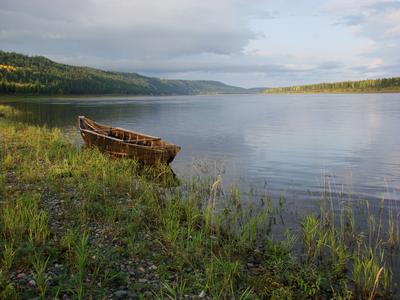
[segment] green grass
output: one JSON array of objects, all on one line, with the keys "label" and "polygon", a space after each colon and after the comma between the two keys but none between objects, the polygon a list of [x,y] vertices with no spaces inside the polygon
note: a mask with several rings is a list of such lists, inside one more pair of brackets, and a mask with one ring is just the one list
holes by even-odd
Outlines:
[{"label": "green grass", "polygon": [[[141,168],[136,161],[110,158],[92,149],[82,149],[71,144],[60,130],[35,127],[14,123],[5,119],[0,122],[0,258],[0,299],[49,298],[66,297],[80,299],[98,299],[114,297],[116,292],[141,298],[178,299],[202,294],[211,299],[319,299],[391,298],[399,295],[392,275],[394,266],[391,258],[399,256],[399,220],[395,212],[391,212],[387,221],[381,215],[372,213],[368,205],[359,205],[365,211],[356,218],[351,202],[340,203],[340,209],[334,211],[332,199],[322,200],[320,213],[303,216],[299,222],[297,231],[287,231],[283,238],[274,237],[272,231],[277,219],[284,216],[285,200],[265,198],[263,208],[257,207],[242,201],[237,187],[223,188],[221,176],[204,178],[195,177],[181,181],[179,185],[170,177],[162,175],[167,169]],[[33,287],[15,276],[20,273],[28,274],[36,283]]]},{"label": "green grass", "polygon": [[83,233],[78,241],[74,244],[75,250],[75,266],[77,274],[76,275],[76,287],[77,285],[76,295],[78,299],[83,299],[84,293],[84,281],[85,271],[87,266],[88,256],[88,235],[85,233]]},{"label": "green grass", "polygon": [[40,299],[45,299],[46,297],[46,291],[48,287],[48,279],[47,279],[45,274],[49,258],[45,259],[41,258],[40,256],[36,256],[33,262],[32,262],[35,273],[34,278],[37,285]]},{"label": "green grass", "polygon": [[0,104],[0,116],[9,117],[14,116],[18,114],[18,111],[11,107],[12,106],[4,105]]}]

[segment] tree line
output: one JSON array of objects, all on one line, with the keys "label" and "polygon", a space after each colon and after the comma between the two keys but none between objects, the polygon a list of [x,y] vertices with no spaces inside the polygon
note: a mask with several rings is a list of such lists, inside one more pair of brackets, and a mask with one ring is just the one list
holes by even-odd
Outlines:
[{"label": "tree line", "polygon": [[354,92],[358,91],[363,92],[396,91],[400,91],[400,77],[392,77],[394,78],[371,79],[367,80],[355,81],[349,81],[329,83],[310,84],[310,85],[293,86],[276,88],[272,88],[265,91],[267,93],[281,93],[322,92]]},{"label": "tree line", "polygon": [[67,65],[54,62],[47,58],[38,56],[28,56],[16,53],[0,51],[0,63],[3,67],[0,68],[0,93],[13,94],[70,94],[74,95],[91,94],[117,94],[150,95],[190,94],[213,93],[244,93],[245,89],[226,85],[220,82],[210,81],[168,80],[143,76],[135,73],[110,72],[87,67],[80,67]]}]

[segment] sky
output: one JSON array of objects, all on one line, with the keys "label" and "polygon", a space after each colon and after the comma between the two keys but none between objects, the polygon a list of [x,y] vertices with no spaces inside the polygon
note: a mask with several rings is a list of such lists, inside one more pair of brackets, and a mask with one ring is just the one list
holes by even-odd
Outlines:
[{"label": "sky", "polygon": [[400,76],[400,1],[366,0],[282,0],[278,1],[264,0],[96,0],[0,0],[0,49],[32,55],[41,55],[66,64],[90,66],[107,70],[129,72],[169,79],[199,79],[216,80],[243,87],[269,87],[396,76]]}]

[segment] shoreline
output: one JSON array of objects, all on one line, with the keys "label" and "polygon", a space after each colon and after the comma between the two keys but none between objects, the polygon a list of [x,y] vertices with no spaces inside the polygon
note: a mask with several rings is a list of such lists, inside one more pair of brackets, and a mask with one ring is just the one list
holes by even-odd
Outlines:
[{"label": "shoreline", "polygon": [[138,100],[157,99],[168,98],[173,98],[180,97],[178,98],[189,97],[201,97],[234,95],[255,95],[250,93],[248,94],[214,94],[178,95],[122,95],[118,94],[86,95],[19,95],[9,94],[11,95],[0,94],[0,103],[5,103],[4,100],[30,100],[34,101],[41,100],[52,100],[50,99],[59,100],[57,99],[66,100],[83,100],[94,101],[103,99],[118,100],[123,100],[127,99]]},{"label": "shoreline", "polygon": [[[368,209],[356,219],[350,202],[341,203],[341,209],[333,212],[329,199],[322,200],[320,213],[305,215],[298,224],[299,231],[288,231],[280,241],[272,236],[270,229],[280,218],[285,205],[274,199],[265,199],[265,207],[256,210],[242,203],[236,187],[224,192],[219,175],[214,178],[183,180],[178,184],[167,176],[159,181],[160,170],[149,168],[141,169],[135,161],[113,159],[91,149],[80,149],[69,142],[58,129],[50,129],[14,123],[6,119],[0,119],[0,196],[3,200],[0,204],[0,231],[4,238],[0,243],[2,262],[0,281],[0,290],[11,298],[44,297],[82,298],[145,299],[159,298],[214,299],[237,297],[243,299],[266,298],[278,299],[351,297],[379,297],[387,299],[399,294],[393,278],[396,267],[388,257],[400,255],[400,219],[394,215],[384,218],[370,214]],[[366,229],[357,229],[358,224],[366,224]],[[223,208],[219,213],[216,209],[217,204]],[[17,112],[5,111],[8,115]]]},{"label": "shoreline", "polygon": [[27,95],[19,94],[21,95],[9,94],[0,94],[0,103],[6,100],[30,100],[34,101],[41,100],[70,100],[75,101],[83,100],[94,101],[103,99],[118,100],[123,100],[127,99],[138,100],[156,99],[182,97],[206,97],[210,96],[243,95],[281,95],[315,95],[344,94],[400,94],[400,88],[399,90],[373,91],[316,91],[282,92],[276,91],[256,93],[225,94],[221,93],[215,94],[198,94],[190,95],[192,94],[184,95],[136,95],[114,94],[98,94],[92,95],[88,94],[76,95]]},{"label": "shoreline", "polygon": [[312,91],[308,92],[304,91],[294,92],[296,91],[290,92],[278,92],[274,91],[262,93],[265,94],[396,94],[400,93],[400,89],[398,90],[376,91],[327,91]]}]

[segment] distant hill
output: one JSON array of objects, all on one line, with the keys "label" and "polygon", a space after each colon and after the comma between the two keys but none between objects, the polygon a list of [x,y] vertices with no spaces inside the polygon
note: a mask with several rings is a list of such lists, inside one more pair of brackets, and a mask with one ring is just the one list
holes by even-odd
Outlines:
[{"label": "distant hill", "polygon": [[249,88],[246,90],[250,93],[255,94],[262,93],[271,88],[265,87],[256,87],[254,88]]},{"label": "distant hill", "polygon": [[52,95],[56,94],[63,95],[125,94],[136,95],[184,95],[207,94],[238,93],[247,93],[247,89],[231,86],[217,81],[189,80],[166,80],[144,76],[134,73],[113,72],[105,71],[87,67],[80,67],[57,63],[47,58],[39,56],[28,56],[16,53],[0,51],[0,93],[7,94],[45,94]]},{"label": "distant hill", "polygon": [[293,86],[276,88],[272,88],[264,90],[264,93],[349,93],[364,92],[362,93],[371,92],[400,92],[400,77],[394,77],[392,78],[372,79],[368,80],[354,81],[349,81],[329,83],[310,84],[310,85]]}]

